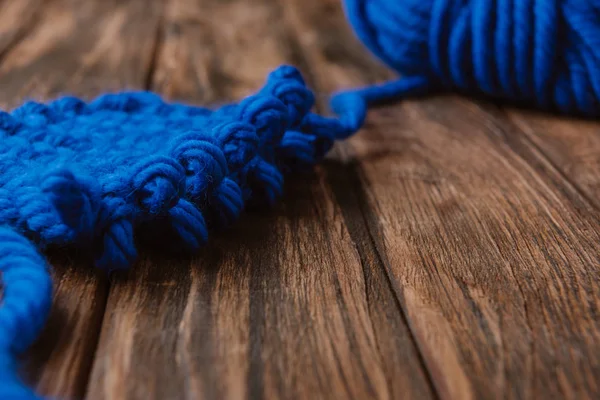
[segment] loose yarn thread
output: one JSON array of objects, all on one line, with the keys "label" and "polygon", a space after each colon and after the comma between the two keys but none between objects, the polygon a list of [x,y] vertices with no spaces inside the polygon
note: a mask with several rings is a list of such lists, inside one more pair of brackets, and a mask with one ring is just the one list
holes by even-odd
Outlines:
[{"label": "loose yarn thread", "polygon": [[404,76],[388,83],[337,93],[330,103],[338,118],[326,118],[310,112],[315,100],[297,70],[286,65],[272,72],[261,91],[239,103],[214,110],[164,102],[160,97],[146,92],[109,94],[88,103],[69,96],[46,105],[29,102],[10,113],[0,113],[0,373],[0,399],[28,399],[37,397],[17,376],[16,356],[34,341],[46,320],[51,304],[51,283],[46,262],[38,251],[54,245],[72,245],[89,250],[98,266],[109,270],[128,267],[137,258],[133,234],[141,225],[193,252],[208,240],[209,231],[230,225],[248,204],[273,204],[281,194],[284,173],[312,166],[325,155],[335,141],[347,138],[362,126],[368,107],[382,102],[443,91],[458,91],[501,99],[550,111],[596,118],[600,115],[600,1],[589,0],[346,0],[343,7],[359,38],[377,57]]}]

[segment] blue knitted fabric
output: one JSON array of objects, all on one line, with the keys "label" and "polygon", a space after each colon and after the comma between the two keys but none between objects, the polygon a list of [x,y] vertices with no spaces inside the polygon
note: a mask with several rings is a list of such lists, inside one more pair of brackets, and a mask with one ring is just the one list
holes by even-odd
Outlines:
[{"label": "blue knitted fabric", "polygon": [[332,101],[346,104],[345,108],[338,107],[338,112],[363,114],[367,105],[395,99],[444,91],[455,91],[478,95],[553,112],[578,116],[596,118],[600,117],[600,0],[344,0],[345,12],[357,35],[374,55],[401,74],[402,78],[388,83],[342,93]]},{"label": "blue knitted fabric", "polygon": [[87,250],[98,266],[109,270],[127,267],[136,259],[134,233],[141,230],[153,233],[161,243],[176,245],[193,252],[207,240],[209,231],[230,225],[248,204],[271,204],[281,195],[284,173],[311,166],[326,154],[335,140],[347,138],[361,127],[369,104],[449,90],[491,97],[555,112],[596,118],[600,116],[600,0],[345,0],[345,11],[360,40],[380,59],[404,77],[388,83],[338,93],[330,103],[338,118],[326,118],[310,113],[314,100],[297,70],[286,65],[270,74],[263,90],[239,103],[213,110],[177,104],[167,104],[151,92],[108,94],[87,104],[77,98],[65,97],[49,104],[27,103],[10,114],[0,113],[0,283],[2,290],[0,308],[0,399],[34,398],[33,392],[19,381],[16,371],[16,356],[31,344],[43,326],[51,304],[51,281],[41,251],[51,246],[68,245]]},{"label": "blue knitted fabric", "polygon": [[237,104],[227,105],[216,110],[166,103],[157,95],[146,92],[107,94],[87,104],[77,98],[65,97],[46,105],[29,101],[11,113],[0,113],[0,226],[0,274],[3,290],[0,312],[0,399],[29,398],[34,394],[17,380],[15,357],[35,340],[47,317],[51,303],[51,283],[45,261],[37,251],[53,246],[71,245],[89,251],[97,266],[109,270],[128,267],[137,259],[133,233],[140,227],[152,232],[166,243],[176,244],[192,252],[207,241],[210,230],[225,227],[235,220],[247,204],[271,204],[281,195],[284,173],[311,166],[325,155],[336,139],[345,137],[359,127],[362,121],[355,118],[329,119],[310,113],[314,99],[296,68],[284,66],[271,73],[262,90]]}]

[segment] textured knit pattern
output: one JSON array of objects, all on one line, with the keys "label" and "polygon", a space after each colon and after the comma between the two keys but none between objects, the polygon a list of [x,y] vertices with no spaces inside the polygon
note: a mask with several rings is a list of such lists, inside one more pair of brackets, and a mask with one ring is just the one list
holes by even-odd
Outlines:
[{"label": "textured knit pattern", "polygon": [[596,118],[600,116],[600,1],[595,0],[344,0],[345,12],[357,35],[372,53],[403,76],[400,80],[340,94],[350,107],[345,113],[363,113],[366,105],[382,101],[442,91],[459,91],[559,113]]},{"label": "textured knit pattern", "polygon": [[36,250],[56,245],[69,245],[84,249],[92,255],[97,266],[108,270],[129,267],[137,258],[133,235],[141,227],[157,236],[160,242],[193,252],[206,242],[211,230],[224,228],[235,220],[247,204],[272,205],[282,193],[284,173],[311,166],[326,154],[336,139],[346,137],[360,126],[361,120],[324,118],[310,112],[315,100],[296,68],[284,66],[270,74],[264,87],[257,93],[238,104],[228,105],[216,110],[166,103],[158,96],[147,92],[107,94],[87,104],[77,98],[65,97],[46,105],[29,101],[11,113],[0,113],[0,227],[0,270],[3,293],[0,311],[0,399],[24,398],[34,395],[16,379],[15,356],[28,347],[37,336],[45,321],[51,304],[51,284],[44,260]]},{"label": "textured knit pattern", "polygon": [[345,0],[345,11],[359,38],[375,55],[404,76],[396,81],[336,94],[331,104],[339,119],[329,119],[310,113],[314,98],[295,69],[285,66],[272,73],[262,91],[238,104],[226,106],[216,111],[164,102],[151,93],[127,93],[106,95],[88,104],[76,98],[64,98],[47,105],[28,103],[11,113],[0,113],[0,226],[0,275],[3,291],[0,306],[0,399],[30,398],[33,394],[16,377],[15,356],[33,342],[46,319],[51,301],[51,286],[44,260],[36,251],[52,245],[71,245],[88,250],[98,266],[109,270],[127,267],[137,258],[133,235],[142,226],[162,243],[193,251],[206,242],[210,230],[222,228],[235,220],[247,204],[271,204],[281,195],[284,173],[315,164],[329,150],[335,140],[346,138],[361,127],[369,104],[442,91],[457,91],[486,96],[566,114],[600,118],[600,0]]}]

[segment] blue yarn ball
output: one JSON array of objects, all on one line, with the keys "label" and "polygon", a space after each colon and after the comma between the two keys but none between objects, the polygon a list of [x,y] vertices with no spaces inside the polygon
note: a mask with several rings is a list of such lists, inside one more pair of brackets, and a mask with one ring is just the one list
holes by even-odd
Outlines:
[{"label": "blue yarn ball", "polygon": [[[400,80],[383,85],[342,93],[341,98],[351,95],[363,97],[367,104],[419,94],[450,90],[491,97],[544,110],[573,115],[592,117],[600,117],[600,2],[595,0],[344,0],[345,12],[357,35],[373,54],[403,76]],[[356,106],[341,111],[360,115],[365,111]]]},{"label": "blue yarn ball", "polygon": [[315,98],[296,69],[285,65],[272,72],[261,91],[239,103],[213,110],[167,103],[153,93],[129,93],[107,94],[89,103],[73,97],[65,97],[46,105],[29,101],[11,113],[0,112],[0,311],[0,398],[31,398],[35,395],[19,380],[16,372],[17,355],[29,346],[41,331],[51,306],[52,285],[46,262],[38,251],[48,246],[68,244],[91,248],[98,266],[110,269],[130,266],[137,257],[133,234],[142,227],[155,231],[162,241],[174,240],[193,252],[206,242],[210,231],[227,226],[239,217],[246,204],[273,204],[282,193],[284,173],[309,167],[321,159],[337,139],[344,139],[361,128],[369,105],[385,101],[449,90],[489,96],[550,111],[592,117],[600,117],[600,0],[345,0],[345,11],[358,37],[380,59],[403,76],[399,80],[340,93],[332,98],[331,106],[339,118],[327,118],[310,112]]}]

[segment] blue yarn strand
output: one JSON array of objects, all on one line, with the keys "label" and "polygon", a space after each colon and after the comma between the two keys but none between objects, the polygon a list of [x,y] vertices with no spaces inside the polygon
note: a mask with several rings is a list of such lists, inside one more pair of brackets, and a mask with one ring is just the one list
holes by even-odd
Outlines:
[{"label": "blue yarn strand", "polygon": [[27,239],[7,227],[0,227],[0,276],[2,280],[2,289],[0,307],[0,399],[35,399],[33,392],[22,383],[17,374],[17,365],[16,357],[26,349],[36,339],[46,320],[51,305],[52,285],[45,261],[38,253],[35,247]]},{"label": "blue yarn strand", "polygon": [[261,90],[237,104],[230,104],[215,110],[168,102],[149,92],[107,93],[88,103],[75,97],[63,97],[47,104],[28,101],[12,112],[0,113],[0,399],[28,399],[36,397],[17,376],[17,356],[35,340],[47,318],[51,304],[52,285],[45,259],[38,253],[51,246],[71,245],[88,251],[97,266],[110,271],[131,266],[138,257],[134,237],[139,230],[152,233],[161,245],[194,252],[207,242],[211,233],[231,225],[248,206],[272,205],[281,197],[286,174],[306,169],[323,159],[336,140],[343,140],[358,131],[364,123],[368,108],[386,102],[444,91],[460,91],[568,114],[600,118],[600,4],[595,0],[345,0],[343,8],[358,37],[373,54],[402,76],[397,80],[335,93],[331,100],[333,119],[312,113],[314,97],[297,69],[285,65],[271,72]]}]

